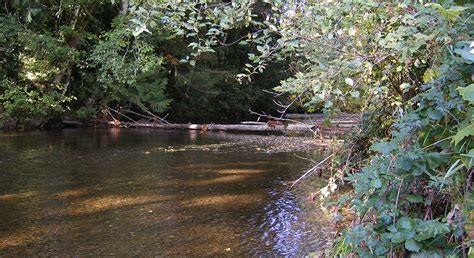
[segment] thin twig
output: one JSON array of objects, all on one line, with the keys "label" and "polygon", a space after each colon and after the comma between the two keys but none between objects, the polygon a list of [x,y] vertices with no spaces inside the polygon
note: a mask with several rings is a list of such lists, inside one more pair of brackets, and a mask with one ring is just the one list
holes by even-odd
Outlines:
[{"label": "thin twig", "polygon": [[403,179],[401,179],[397,194],[396,203],[395,202],[394,216],[393,225],[395,225],[396,221],[396,213],[395,213],[397,209],[399,201],[400,194],[402,185],[403,185]]},{"label": "thin twig", "polygon": [[337,153],[333,153],[327,157],[320,162],[316,165],[314,166],[301,176],[301,177],[294,181],[292,185],[290,186],[292,187],[296,184],[301,180],[315,171],[319,166],[323,164],[329,159]]},{"label": "thin twig", "polygon": [[133,122],[135,123],[137,122],[133,119],[124,114],[123,113],[116,110],[112,108],[109,107],[107,108],[113,111],[118,114],[119,114]]},{"label": "thin twig", "polygon": [[168,115],[168,114],[163,118],[160,117],[154,114],[148,110],[144,109],[143,110],[154,118],[159,120],[164,123],[169,124],[171,124],[166,120],[165,119]]},{"label": "thin twig", "polygon": [[148,116],[141,114],[129,109],[125,110],[128,112],[126,113],[130,113],[141,117],[147,119],[147,123],[148,122],[154,119],[153,117]]},{"label": "thin twig", "polygon": [[301,159],[309,161],[312,163],[316,164],[317,162],[313,159],[306,157],[301,156],[297,154],[295,154],[293,155]]},{"label": "thin twig", "polygon": [[253,111],[250,108],[249,110],[250,114],[257,115],[259,116],[259,120],[261,116],[262,117],[265,117],[269,119],[273,119],[276,120],[292,122],[304,125],[309,125],[309,124],[296,120],[285,118],[276,117],[271,115],[269,115],[264,112],[260,113]]},{"label": "thin twig", "polygon": [[448,140],[454,137],[455,136],[450,136],[435,142],[429,145],[424,147],[422,150],[425,150],[446,140]]}]

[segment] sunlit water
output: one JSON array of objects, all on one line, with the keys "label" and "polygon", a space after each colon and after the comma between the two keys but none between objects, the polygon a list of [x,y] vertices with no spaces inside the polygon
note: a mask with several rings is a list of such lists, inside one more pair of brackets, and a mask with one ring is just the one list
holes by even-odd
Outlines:
[{"label": "sunlit water", "polygon": [[302,174],[311,164],[290,153],[268,153],[254,146],[239,145],[231,134],[204,132],[105,129],[97,131],[68,130],[53,132],[43,132],[0,134],[0,255],[127,255],[194,256],[281,256],[299,256],[317,253],[328,246],[331,235],[330,223],[320,210],[317,202],[309,202],[307,195],[324,184],[324,178],[292,189],[286,183]]}]

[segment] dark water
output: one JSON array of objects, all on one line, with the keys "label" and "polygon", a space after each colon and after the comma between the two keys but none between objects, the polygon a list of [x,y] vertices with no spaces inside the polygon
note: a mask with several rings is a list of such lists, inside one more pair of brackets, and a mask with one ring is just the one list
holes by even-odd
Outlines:
[{"label": "dark water", "polygon": [[331,230],[327,219],[318,208],[318,204],[307,200],[307,194],[324,184],[324,179],[292,189],[285,183],[296,178],[311,165],[291,153],[266,153],[259,148],[238,146],[222,133],[170,132],[151,130],[126,130],[111,129],[98,131],[71,131],[0,134],[0,255],[104,255],[223,256],[275,255],[298,256],[317,253],[327,246]]}]

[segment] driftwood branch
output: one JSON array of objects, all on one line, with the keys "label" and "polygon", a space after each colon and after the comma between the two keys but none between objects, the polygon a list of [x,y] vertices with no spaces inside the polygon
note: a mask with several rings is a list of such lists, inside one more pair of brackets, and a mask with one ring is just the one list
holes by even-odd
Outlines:
[{"label": "driftwood branch", "polygon": [[112,111],[124,117],[130,121],[136,123],[136,121],[123,113],[119,111],[109,107],[107,107],[107,109]]},{"label": "driftwood branch", "polygon": [[302,175],[301,177],[296,180],[295,180],[291,186],[292,187],[298,183],[300,181],[310,175],[323,164],[333,156],[337,153],[333,153],[327,157],[320,162],[316,165],[314,166]]},{"label": "driftwood branch", "polygon": [[287,118],[283,118],[284,113],[282,113],[282,116],[278,117],[277,117],[270,115],[269,115],[264,112],[259,113],[251,110],[249,110],[250,114],[257,115],[258,117],[257,121],[258,121],[263,117],[270,119],[282,121],[286,121],[294,123],[308,126],[310,132],[311,132],[316,136],[321,136],[319,131],[318,128],[313,125],[308,124],[297,120]]}]

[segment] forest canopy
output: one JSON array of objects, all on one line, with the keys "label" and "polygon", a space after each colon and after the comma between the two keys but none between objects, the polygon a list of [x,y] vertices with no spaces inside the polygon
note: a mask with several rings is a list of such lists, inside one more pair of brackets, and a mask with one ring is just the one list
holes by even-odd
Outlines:
[{"label": "forest canopy", "polygon": [[237,120],[248,115],[248,108],[268,111],[275,108],[284,111],[295,108],[309,112],[324,112],[328,118],[341,112],[361,113],[361,125],[346,141],[345,145],[333,161],[334,175],[320,192],[323,198],[338,193],[339,199],[328,198],[326,204],[344,225],[332,250],[333,255],[392,256],[412,254],[426,257],[465,256],[472,251],[473,227],[473,183],[474,83],[473,5],[462,1],[368,1],[356,0],[307,2],[303,1],[203,1],[181,2],[153,1],[3,1],[0,17],[0,115],[3,122],[16,124],[39,119],[40,124],[57,115],[66,114],[93,119],[109,108],[126,113],[130,111],[159,113],[170,112],[177,120],[217,118],[223,120]]},{"label": "forest canopy", "polygon": [[[244,67],[251,46],[230,43],[254,30],[250,27],[235,26],[227,31],[225,42],[211,51],[204,53],[194,51],[193,46],[198,35],[184,34],[166,19],[166,14],[182,12],[180,19],[186,19],[191,4],[176,5],[165,2],[160,3],[160,8],[156,10],[144,3],[131,1],[23,1],[2,1],[0,12],[1,32],[0,47],[0,123],[14,127],[26,125],[43,126],[52,119],[63,116],[79,119],[111,119],[105,111],[109,108],[134,116],[129,112],[138,113],[170,114],[171,121],[197,122],[202,121],[224,122],[235,121],[248,117],[250,107],[267,111],[273,110],[271,96],[261,90],[270,90],[289,74],[283,62],[276,63],[251,83],[240,84],[236,76]],[[146,11],[156,16],[148,21],[150,28],[146,29],[141,25],[139,19]],[[255,9],[257,14],[262,16],[267,7],[263,6],[260,10]],[[180,11],[173,8],[187,8]]]}]

